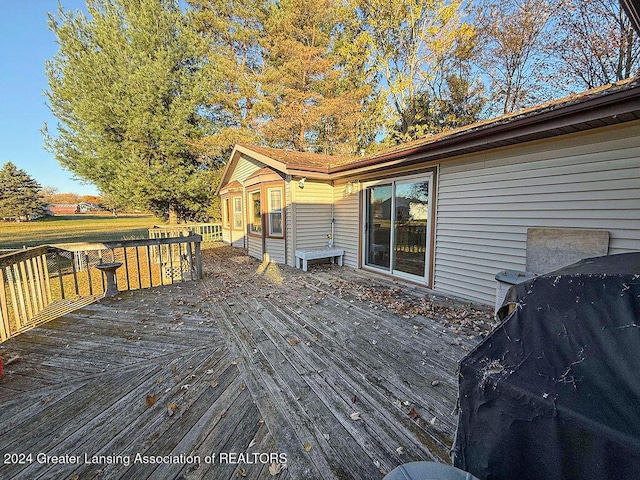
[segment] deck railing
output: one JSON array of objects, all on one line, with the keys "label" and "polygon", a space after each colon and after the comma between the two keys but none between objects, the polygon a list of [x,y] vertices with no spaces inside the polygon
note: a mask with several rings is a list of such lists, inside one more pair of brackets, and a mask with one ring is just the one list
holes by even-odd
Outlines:
[{"label": "deck railing", "polygon": [[192,234],[197,234],[202,236],[202,241],[206,243],[220,241],[222,241],[222,223],[199,223],[197,224],[185,224],[173,225],[155,226],[149,229],[149,238],[164,238],[177,237]]},{"label": "deck railing", "polygon": [[123,264],[116,271],[116,285],[120,291],[146,288],[194,280],[202,278],[201,245],[202,239],[198,234],[181,237],[99,243],[82,243],[36,247],[0,256],[0,342],[36,325],[77,308],[102,296],[106,288],[104,275],[96,266],[101,264],[118,262]]}]

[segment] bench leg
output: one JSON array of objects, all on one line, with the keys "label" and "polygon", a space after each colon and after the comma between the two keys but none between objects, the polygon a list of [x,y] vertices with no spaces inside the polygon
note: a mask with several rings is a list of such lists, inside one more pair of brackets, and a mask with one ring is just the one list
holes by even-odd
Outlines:
[{"label": "bench leg", "polygon": [[300,268],[301,267],[300,264],[300,257],[297,257],[296,255],[296,261],[295,259],[296,264],[296,268]]},{"label": "bench leg", "polygon": [[339,266],[343,266],[343,256],[341,255],[337,257],[338,259],[338,264]]},{"label": "bench leg", "polygon": [[304,272],[307,272],[308,263],[307,259],[304,259],[303,262],[303,268],[302,268]]}]

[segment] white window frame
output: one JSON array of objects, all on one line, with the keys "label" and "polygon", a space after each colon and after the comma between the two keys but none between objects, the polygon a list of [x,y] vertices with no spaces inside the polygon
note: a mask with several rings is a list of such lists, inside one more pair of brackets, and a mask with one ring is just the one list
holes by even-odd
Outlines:
[{"label": "white window frame", "polygon": [[[242,203],[242,196],[240,195],[231,197],[233,217],[231,225],[230,225],[233,230],[243,230]],[[236,200],[240,201],[236,204]],[[235,209],[238,205],[239,209]],[[239,225],[237,221],[237,220],[239,220]]]},{"label": "white window frame", "polygon": [[[283,191],[282,187],[267,187],[268,227],[268,232],[270,237],[278,237],[282,238],[284,235],[283,208]],[[281,232],[275,232],[273,229],[273,224],[276,223],[272,221],[272,215],[280,215],[280,220]],[[272,202],[272,192],[279,191],[280,199],[279,204],[279,209],[274,209]]]},{"label": "white window frame", "polygon": [[[249,226],[249,232],[256,235],[261,235],[263,230],[262,219],[263,202],[262,201],[261,190],[255,190],[248,192],[248,196]],[[256,217],[254,209],[254,202],[253,197],[257,194],[260,201],[260,213],[261,223],[259,229],[255,229],[254,221]]]}]

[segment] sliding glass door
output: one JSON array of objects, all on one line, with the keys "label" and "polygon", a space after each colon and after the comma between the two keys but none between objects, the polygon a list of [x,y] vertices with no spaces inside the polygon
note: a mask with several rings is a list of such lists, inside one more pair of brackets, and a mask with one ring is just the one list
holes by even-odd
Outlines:
[{"label": "sliding glass door", "polygon": [[400,179],[386,183],[370,185],[365,190],[366,199],[365,226],[365,252],[366,265],[400,276],[422,281],[427,281],[430,244],[430,224],[431,174],[425,177],[410,179]]},{"label": "sliding glass door", "polygon": [[388,269],[390,268],[391,250],[391,231],[392,185],[382,185],[368,188],[367,189],[367,232],[366,236],[367,240],[367,264]]}]

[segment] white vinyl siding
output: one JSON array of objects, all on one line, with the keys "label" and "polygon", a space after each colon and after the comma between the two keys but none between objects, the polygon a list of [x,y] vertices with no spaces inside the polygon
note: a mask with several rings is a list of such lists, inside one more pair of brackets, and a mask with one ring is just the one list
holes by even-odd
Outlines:
[{"label": "white vinyl siding", "polygon": [[298,182],[294,180],[291,187],[295,192],[293,193],[295,226],[295,248],[321,248],[326,246],[328,240],[327,235],[331,233],[333,189],[329,183],[318,182],[307,179],[303,189],[298,188]]},{"label": "white vinyl siding", "polygon": [[230,176],[227,183],[230,183],[236,180],[243,184],[245,180],[255,172],[259,170],[265,166],[263,164],[244,155],[242,155],[238,160],[233,171]]},{"label": "white vinyl siding", "polygon": [[358,183],[354,181],[351,185],[351,192],[348,194],[347,184],[336,185],[334,189],[334,243],[336,247],[344,248],[345,252],[344,259],[344,264],[353,268],[358,268],[360,215],[359,210],[359,198]]},{"label": "white vinyl siding", "polygon": [[588,134],[578,134],[461,158],[441,164],[438,189],[435,276],[435,290],[489,304],[495,299],[495,274],[504,269],[524,270],[526,261],[526,232],[529,227],[602,229],[610,232],[610,254],[640,250],[640,128],[637,123],[622,127],[608,128]]},{"label": "white vinyl siding", "polygon": [[279,264],[285,264],[285,243],[284,239],[270,238],[265,238],[266,246],[266,253],[268,253],[271,262],[275,262]]},{"label": "white vinyl siding", "polygon": [[293,212],[293,188],[296,187],[296,182],[291,181],[291,176],[287,176],[285,183],[285,196],[286,200],[285,217],[285,226],[287,247],[286,256],[286,264],[290,266],[295,266],[295,259],[294,254],[295,244],[295,240],[293,236],[295,219]]},{"label": "white vinyl siding", "polygon": [[249,235],[247,237],[247,243],[248,251],[249,255],[261,261],[263,260],[262,245],[262,239],[263,238]]}]

